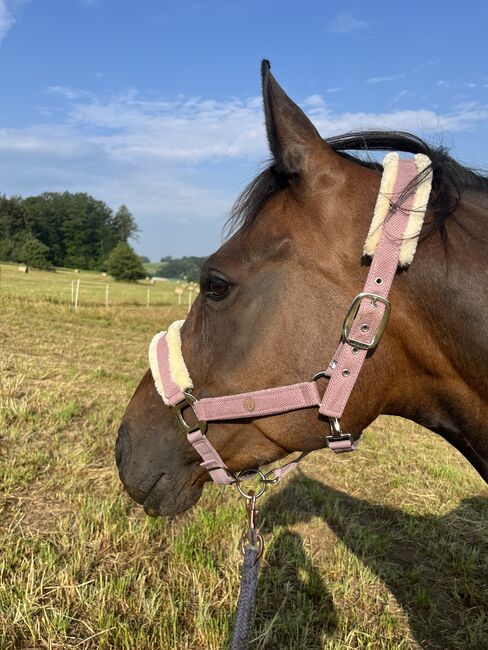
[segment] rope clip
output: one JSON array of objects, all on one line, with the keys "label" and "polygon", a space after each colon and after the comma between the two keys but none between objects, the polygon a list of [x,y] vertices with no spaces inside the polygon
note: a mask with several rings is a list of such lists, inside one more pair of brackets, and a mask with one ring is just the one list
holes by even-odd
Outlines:
[{"label": "rope clip", "polygon": [[262,536],[258,531],[257,524],[258,520],[259,510],[256,505],[256,500],[260,494],[255,495],[254,490],[250,490],[246,497],[247,525],[247,530],[244,531],[241,538],[241,550],[244,556],[248,548],[253,547],[258,550],[257,560],[261,557],[264,549],[264,540]]}]

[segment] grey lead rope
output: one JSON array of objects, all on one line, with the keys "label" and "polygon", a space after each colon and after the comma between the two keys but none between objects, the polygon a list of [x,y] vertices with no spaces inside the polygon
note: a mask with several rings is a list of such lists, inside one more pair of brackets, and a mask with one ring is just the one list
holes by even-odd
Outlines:
[{"label": "grey lead rope", "polygon": [[246,545],[241,575],[241,582],[234,628],[231,646],[231,650],[246,650],[248,647],[249,639],[254,619],[255,611],[257,585],[258,581],[261,549],[256,546]]}]

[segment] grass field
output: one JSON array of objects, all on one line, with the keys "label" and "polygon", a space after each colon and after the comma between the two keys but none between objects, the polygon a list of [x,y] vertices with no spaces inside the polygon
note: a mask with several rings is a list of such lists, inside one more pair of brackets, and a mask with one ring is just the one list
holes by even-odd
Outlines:
[{"label": "grass field", "polygon": [[175,290],[183,289],[180,299],[181,304],[188,308],[189,300],[193,301],[196,295],[195,285],[192,285],[192,292],[190,297],[188,289],[191,285],[173,280],[160,280],[153,283],[148,280],[131,283],[116,282],[110,277],[99,272],[83,271],[76,273],[71,269],[59,269],[55,272],[32,270],[28,273],[20,273],[17,265],[7,264],[0,264],[0,290],[4,298],[21,299],[31,302],[45,302],[68,306],[72,304],[78,280],[79,284],[78,307],[105,307],[108,301],[108,308],[147,306],[149,299],[149,306],[170,307],[178,302]]},{"label": "grass field", "polygon": [[[145,286],[113,285],[114,307],[94,306],[97,287],[87,294],[77,312],[69,306],[71,274],[31,272],[25,277],[12,267],[2,267],[0,290],[0,491],[0,648],[5,649],[210,649],[227,648],[238,591],[240,556],[238,542],[244,522],[243,506],[232,489],[208,486],[198,507],[173,521],[149,518],[123,492],[115,470],[113,449],[120,416],[146,367],[146,347],[152,335],[177,317],[185,317],[186,306],[177,307],[173,290],[156,285],[153,306],[145,307]],[[311,456],[297,472],[263,498],[262,511],[267,548],[260,581],[253,649],[408,649],[419,648],[484,650],[488,645],[488,488],[464,459],[438,437],[406,421],[383,417],[366,432],[359,452],[341,457],[322,451]]]}]

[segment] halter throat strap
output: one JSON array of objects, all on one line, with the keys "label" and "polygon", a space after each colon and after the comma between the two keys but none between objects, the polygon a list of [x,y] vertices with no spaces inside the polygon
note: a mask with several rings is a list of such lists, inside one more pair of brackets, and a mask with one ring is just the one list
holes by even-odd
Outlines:
[{"label": "halter throat strap", "polygon": [[[432,178],[430,159],[419,154],[413,159],[403,160],[395,153],[388,153],[383,162],[384,170],[373,218],[364,247],[364,254],[373,256],[364,288],[353,300],[345,315],[340,343],[327,369],[316,374],[311,381],[237,394],[197,400],[192,394],[193,384],[182,355],[180,331],[184,321],[174,321],[167,330],[154,336],[149,348],[149,361],[156,388],[166,405],[172,408],[178,422],[189,441],[202,458],[201,465],[218,485],[236,482],[236,477],[226,466],[220,455],[206,436],[207,422],[261,417],[319,406],[319,413],[329,418],[330,434],[325,437],[325,444],[336,452],[352,451],[357,447],[359,439],[341,431],[340,420],[368,353],[372,353],[380,341],[390,315],[389,292],[398,267],[410,264],[414,256],[430,193]],[[271,482],[278,481],[294,468],[302,456],[273,471]],[[329,378],[325,394],[320,398],[316,382],[319,377]]]}]

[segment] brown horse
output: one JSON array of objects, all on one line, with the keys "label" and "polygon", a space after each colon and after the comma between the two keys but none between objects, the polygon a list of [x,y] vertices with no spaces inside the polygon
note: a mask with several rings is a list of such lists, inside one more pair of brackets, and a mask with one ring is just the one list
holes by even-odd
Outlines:
[{"label": "brown horse", "polygon": [[[352,299],[363,287],[368,261],[360,257],[380,185],[381,166],[343,152],[355,150],[393,150],[426,154],[432,159],[433,187],[418,252],[410,268],[397,274],[390,296],[392,307],[391,319],[379,347],[367,359],[341,421],[343,429],[357,435],[380,414],[395,414],[412,420],[439,434],[456,447],[488,482],[488,324],[485,313],[488,302],[488,179],[458,164],[441,149],[433,149],[408,133],[364,132],[324,140],[299,107],[284,93],[263,61],[262,74],[266,127],[273,163],[253,181],[238,200],[232,216],[233,236],[205,262],[201,275],[201,291],[182,329],[183,355],[193,379],[197,398],[237,393],[304,381],[326,366],[337,346],[342,320]],[[119,433],[116,453],[120,476],[130,495],[152,515],[176,515],[195,504],[209,475],[155,389],[150,371],[146,372],[126,410]],[[232,471],[259,467],[297,450],[308,451],[323,447],[328,424],[313,408],[279,415],[209,424],[208,437]]]}]

